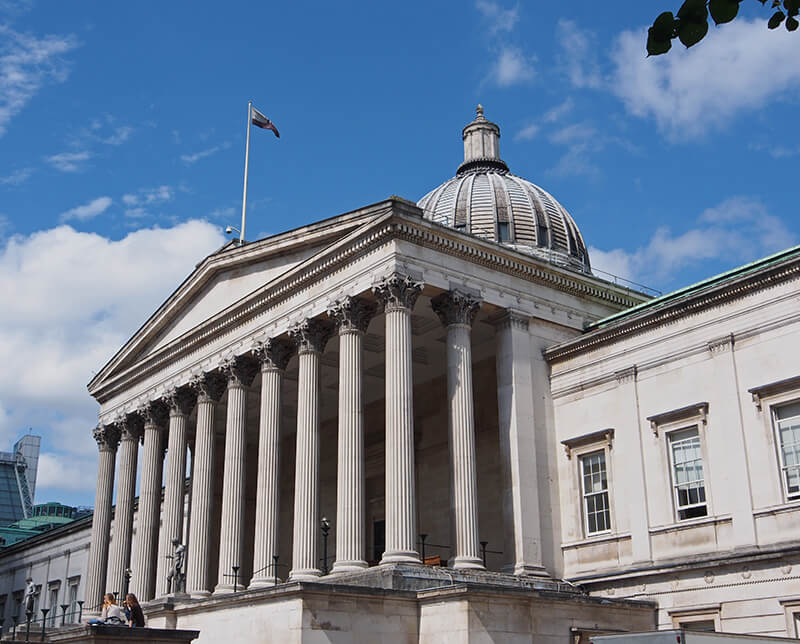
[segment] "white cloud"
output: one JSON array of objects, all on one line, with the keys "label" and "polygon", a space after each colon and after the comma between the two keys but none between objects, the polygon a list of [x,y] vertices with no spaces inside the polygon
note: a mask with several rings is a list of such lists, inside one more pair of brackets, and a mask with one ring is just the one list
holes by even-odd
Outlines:
[{"label": "white cloud", "polygon": [[192,164],[204,158],[211,156],[224,149],[228,149],[231,145],[230,141],[192,154],[185,154],[180,157],[183,162],[188,164]]},{"label": "white cloud", "polygon": [[701,135],[710,130],[724,128],[736,115],[754,110],[789,89],[797,88],[800,83],[800,66],[791,63],[797,56],[797,37],[784,29],[768,30],[764,21],[740,18],[721,29],[712,28],[702,42],[688,50],[678,43],[666,56],[645,57],[645,30],[622,32],[611,54],[615,68],[612,89],[623,102],[630,113],[643,118],[654,118],[660,130],[672,138]]},{"label": "white cloud", "polygon": [[557,57],[558,64],[563,70],[574,87],[599,89],[605,84],[595,50],[596,45],[594,37],[590,32],[582,29],[573,21],[565,19],[559,19],[556,30],[556,36],[561,50]]},{"label": "white cloud", "polygon": [[535,138],[541,129],[541,124],[551,124],[559,122],[566,115],[571,112],[574,106],[574,102],[570,96],[561,103],[548,110],[538,119],[531,122],[514,135],[514,140],[517,141],[531,140]]},{"label": "white cloud", "polygon": [[74,36],[65,36],[49,35],[41,37],[15,31],[6,25],[0,25],[0,137],[4,134],[11,119],[18,114],[47,82],[62,82],[68,77],[69,67],[62,57],[77,46]]},{"label": "white cloud", "polygon": [[108,145],[120,145],[126,142],[134,131],[134,128],[130,126],[122,126],[114,128],[113,132],[107,137],[101,139],[101,142]]},{"label": "white cloud", "polygon": [[23,183],[28,180],[33,173],[33,168],[22,168],[14,171],[10,174],[0,178],[0,184],[5,185],[11,185],[15,186]]},{"label": "white cloud", "polygon": [[722,261],[728,264],[743,263],[796,244],[798,235],[789,229],[780,218],[770,214],[760,199],[738,196],[730,198],[700,214],[694,227],[676,235],[668,227],[659,227],[646,245],[632,251],[617,248],[607,251],[595,248],[589,248],[593,268],[641,283],[659,284],[669,280],[677,271],[711,260]]},{"label": "white cloud", "polygon": [[486,0],[477,0],[475,6],[489,24],[489,33],[493,36],[502,32],[511,32],[514,28],[519,18],[518,5],[510,9],[505,9],[495,2],[491,2]]},{"label": "white cloud", "polygon": [[525,56],[519,48],[509,46],[502,48],[495,63],[492,66],[490,73],[489,80],[501,87],[508,87],[517,84],[527,82],[533,79],[535,75],[535,70],[534,66],[535,58]]},{"label": "white cloud", "polygon": [[539,125],[535,123],[530,123],[524,127],[514,135],[514,141],[526,141],[534,139],[538,133],[540,129]]},{"label": "white cloud", "polygon": [[4,293],[4,307],[0,322],[0,363],[14,367],[0,370],[0,436],[2,450],[29,427],[43,435],[43,451],[49,456],[39,470],[45,481],[61,473],[70,474],[79,463],[88,475],[75,480],[90,501],[94,483],[96,451],[90,432],[97,419],[97,406],[84,389],[94,371],[99,369],[202,258],[226,242],[218,226],[195,219],[166,229],[154,228],[138,230],[117,241],[96,234],[79,232],[65,225],[24,236],[15,234],[0,246],[0,292]]},{"label": "white cloud", "polygon": [[123,195],[122,201],[128,208],[125,213],[126,217],[137,218],[141,218],[149,216],[148,206],[156,206],[172,200],[175,194],[175,190],[171,186],[164,185],[154,188],[141,189],[136,193],[130,193]]},{"label": "white cloud", "polygon": [[95,199],[83,205],[78,206],[66,211],[60,215],[60,221],[63,222],[75,219],[75,220],[84,221],[90,219],[99,215],[106,211],[112,204],[112,198],[105,196]]},{"label": "white cloud", "polygon": [[47,162],[51,164],[56,169],[63,172],[78,172],[82,170],[84,164],[92,155],[86,150],[81,152],[66,152],[53,155],[46,158]]}]

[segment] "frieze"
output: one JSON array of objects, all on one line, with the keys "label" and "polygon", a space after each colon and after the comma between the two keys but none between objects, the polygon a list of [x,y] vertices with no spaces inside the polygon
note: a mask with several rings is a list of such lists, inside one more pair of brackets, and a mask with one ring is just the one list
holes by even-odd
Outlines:
[{"label": "frieze", "polygon": [[432,298],[431,303],[432,308],[439,318],[444,326],[457,325],[461,325],[472,326],[481,305],[481,300],[475,297],[461,292],[457,290],[442,293]]}]

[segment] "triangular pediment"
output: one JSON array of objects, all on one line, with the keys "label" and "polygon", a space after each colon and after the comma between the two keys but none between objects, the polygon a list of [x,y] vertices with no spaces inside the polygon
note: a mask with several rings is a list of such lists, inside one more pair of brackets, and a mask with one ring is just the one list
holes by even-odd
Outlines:
[{"label": "triangular pediment", "polygon": [[313,258],[391,209],[391,202],[382,202],[349,213],[241,246],[229,244],[203,260],[187,278],[104,367],[88,385],[90,392],[97,390],[119,373],[163,349],[194,329],[245,299],[266,285],[274,282],[297,267]]}]

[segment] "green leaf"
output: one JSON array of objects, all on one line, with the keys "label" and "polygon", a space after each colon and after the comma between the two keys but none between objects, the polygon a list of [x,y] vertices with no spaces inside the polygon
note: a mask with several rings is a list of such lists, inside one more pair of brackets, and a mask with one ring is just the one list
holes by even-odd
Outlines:
[{"label": "green leaf", "polygon": [[797,19],[793,17],[789,17],[786,21],[786,29],[791,32],[796,30],[800,24]]},{"label": "green leaf", "polygon": [[679,19],[699,23],[707,19],[708,13],[706,6],[706,0],[686,0],[678,11],[677,16]]},{"label": "green leaf", "polygon": [[672,12],[663,12],[655,20],[651,29],[654,38],[658,41],[668,41],[673,35],[675,20]]},{"label": "green leaf", "polygon": [[648,56],[655,55],[660,55],[668,52],[671,48],[671,40],[668,38],[665,40],[654,38],[653,32],[655,28],[651,27],[648,31],[647,50]]},{"label": "green leaf", "polygon": [[721,24],[731,22],[737,15],[739,7],[739,2],[736,0],[710,0],[709,5],[709,9],[711,16],[716,24]]},{"label": "green leaf", "polygon": [[769,19],[768,24],[768,29],[775,29],[780,26],[785,18],[785,14],[779,10]]},{"label": "green leaf", "polygon": [[708,25],[707,20],[701,23],[693,22],[683,22],[680,27],[679,36],[680,41],[688,48],[696,44],[705,37],[708,31]]}]

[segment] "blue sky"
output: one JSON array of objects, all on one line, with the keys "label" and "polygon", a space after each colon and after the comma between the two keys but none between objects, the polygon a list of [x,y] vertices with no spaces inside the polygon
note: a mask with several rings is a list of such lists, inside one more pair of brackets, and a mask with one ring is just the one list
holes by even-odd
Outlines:
[{"label": "blue sky", "polygon": [[754,0],[742,2],[743,18],[716,30],[688,53],[679,44],[667,57],[644,58],[644,30],[660,10],[677,8],[679,2],[613,2],[613,14],[604,3],[415,2],[393,3],[195,3],[19,2],[0,0],[0,280],[5,306],[0,325],[0,450],[29,428],[44,436],[37,501],[93,502],[95,449],[89,433],[97,413],[84,385],[198,261],[225,241],[224,226],[239,224],[247,101],[251,99],[281,129],[280,141],[267,131],[252,131],[247,238],[273,234],[398,194],[414,201],[454,174],[462,156],[460,133],[479,101],[502,130],[501,153],[514,172],[546,188],[570,211],[581,229],[596,267],[667,291],[799,242],[794,190],[800,138],[794,123],[799,94],[798,35],[766,31],[767,12]]}]

